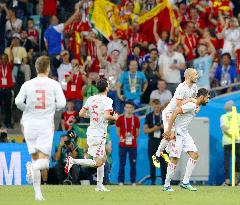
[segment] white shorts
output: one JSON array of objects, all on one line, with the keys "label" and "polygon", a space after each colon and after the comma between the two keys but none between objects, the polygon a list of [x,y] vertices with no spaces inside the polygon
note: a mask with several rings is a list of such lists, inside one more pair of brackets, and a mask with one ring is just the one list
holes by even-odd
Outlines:
[{"label": "white shorts", "polygon": [[101,158],[105,156],[105,151],[106,137],[104,136],[105,137],[93,136],[87,135],[88,152],[88,154],[95,158],[101,157],[99,158]]},{"label": "white shorts", "polygon": [[176,135],[176,139],[170,141],[167,148],[167,152],[169,153],[169,157],[171,158],[173,157],[180,158],[182,151],[187,152],[191,151],[196,152],[198,151],[193,139],[192,138],[188,132],[189,131],[177,131],[175,137]]},{"label": "white shorts", "polygon": [[33,154],[38,152],[39,151],[40,151],[45,154],[50,155],[51,153],[53,139],[54,133],[54,127],[49,125],[44,127],[39,125],[39,127],[34,127],[30,124],[32,123],[25,123],[23,126],[23,131],[26,142],[28,148],[29,154]]},{"label": "white shorts", "polygon": [[[164,133],[166,131],[168,127],[168,123],[170,118],[172,114],[172,112],[167,112],[163,111],[162,113],[162,117],[164,129]],[[172,131],[174,131],[174,127],[173,126]]]}]

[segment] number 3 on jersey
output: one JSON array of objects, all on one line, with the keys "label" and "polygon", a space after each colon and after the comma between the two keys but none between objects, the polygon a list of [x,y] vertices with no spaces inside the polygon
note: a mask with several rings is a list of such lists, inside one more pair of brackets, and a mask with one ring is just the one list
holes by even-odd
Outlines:
[{"label": "number 3 on jersey", "polygon": [[46,94],[45,90],[36,90],[35,92],[37,97],[37,101],[39,104],[35,106],[35,109],[45,109],[46,107]]}]

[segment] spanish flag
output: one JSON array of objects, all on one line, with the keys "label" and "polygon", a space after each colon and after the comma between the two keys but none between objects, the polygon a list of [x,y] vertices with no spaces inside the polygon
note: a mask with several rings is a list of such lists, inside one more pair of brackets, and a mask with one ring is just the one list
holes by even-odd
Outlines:
[{"label": "spanish flag", "polygon": [[171,26],[173,23],[175,28],[177,25],[177,21],[175,17],[174,11],[173,11],[169,2],[169,0],[163,0],[163,2],[159,4],[151,10],[143,15],[144,16],[139,17],[138,22],[140,25],[140,27],[141,33],[145,34],[148,38],[148,41],[154,43],[155,41],[154,35],[153,34],[153,30],[154,18],[157,17],[158,19],[158,31],[156,32],[160,33],[162,31],[169,31],[171,30]]},{"label": "spanish flag", "polygon": [[[123,10],[116,5],[106,0],[95,0],[94,2],[93,9],[90,15],[91,17],[90,21],[94,24],[95,28],[104,36],[109,39],[112,34],[113,29],[128,30],[128,22],[126,22],[125,16],[120,12]],[[165,30],[170,31],[172,23],[177,24],[177,22],[172,22],[173,17],[175,15],[168,0],[164,0],[151,10],[139,17],[134,19],[140,24],[140,29],[142,33],[149,37],[149,42],[155,42],[153,34],[153,27],[154,17],[157,16],[159,20],[158,27],[159,32]]]}]

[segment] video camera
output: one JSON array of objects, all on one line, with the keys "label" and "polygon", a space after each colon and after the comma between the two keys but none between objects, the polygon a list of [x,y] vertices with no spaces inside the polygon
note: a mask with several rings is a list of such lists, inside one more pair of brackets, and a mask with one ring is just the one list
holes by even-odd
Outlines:
[{"label": "video camera", "polygon": [[7,131],[8,130],[0,130],[0,143],[7,143],[8,142]]}]

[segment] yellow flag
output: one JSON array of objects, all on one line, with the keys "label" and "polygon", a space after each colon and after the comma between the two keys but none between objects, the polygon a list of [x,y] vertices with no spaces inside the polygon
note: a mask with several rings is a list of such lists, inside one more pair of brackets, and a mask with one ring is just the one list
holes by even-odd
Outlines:
[{"label": "yellow flag", "polygon": [[239,130],[239,122],[237,110],[235,106],[233,106],[232,109],[232,117],[231,121],[230,132],[232,136],[234,135],[236,140],[240,139]]}]

